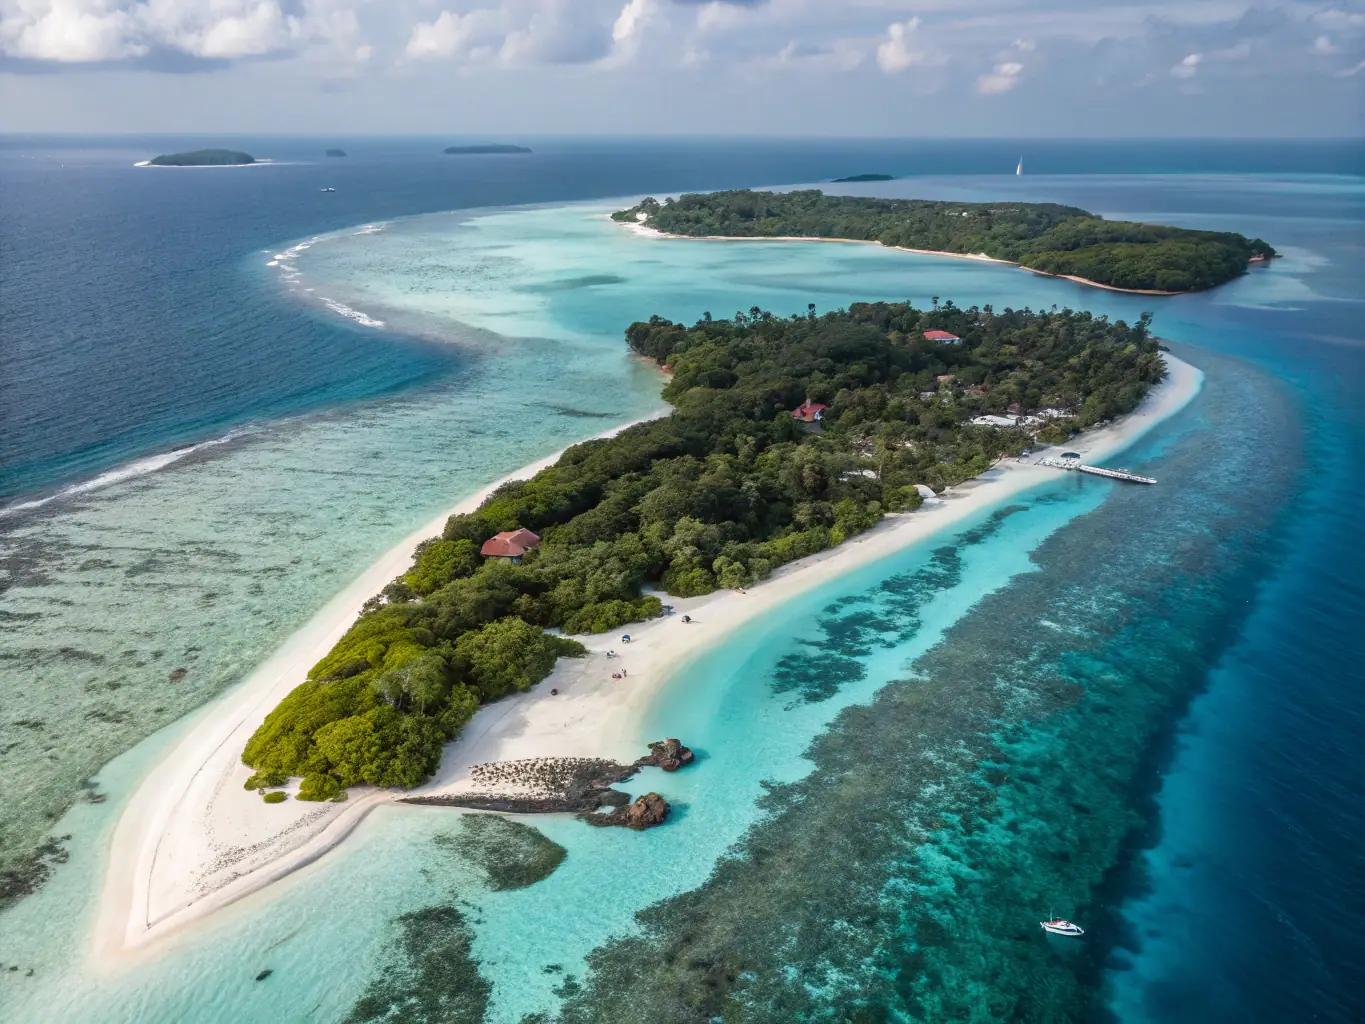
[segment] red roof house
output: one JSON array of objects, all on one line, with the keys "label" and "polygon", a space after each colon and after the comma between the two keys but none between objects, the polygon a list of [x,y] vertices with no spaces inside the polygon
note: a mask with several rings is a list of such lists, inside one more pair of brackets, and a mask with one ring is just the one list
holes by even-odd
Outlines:
[{"label": "red roof house", "polygon": [[926,340],[940,342],[956,343],[962,340],[957,336],[945,331],[934,329],[923,332],[923,336]]},{"label": "red roof house", "polygon": [[486,557],[499,557],[519,561],[526,551],[538,547],[540,543],[540,537],[527,529],[522,528],[515,531],[502,532],[488,539],[481,548],[480,554]]},{"label": "red roof house", "polygon": [[825,404],[815,403],[808,399],[800,406],[791,412],[792,417],[802,422],[809,423],[821,420],[823,411],[829,407]]}]

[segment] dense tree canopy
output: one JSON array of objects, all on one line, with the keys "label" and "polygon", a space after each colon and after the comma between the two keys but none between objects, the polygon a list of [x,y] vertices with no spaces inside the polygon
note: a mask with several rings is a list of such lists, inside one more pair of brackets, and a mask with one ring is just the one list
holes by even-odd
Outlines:
[{"label": "dense tree canopy", "polygon": [[1233,233],[1197,231],[1161,225],[1106,220],[1079,208],[1054,204],[1000,203],[963,203],[823,195],[818,189],[784,193],[737,191],[685,195],[662,203],[650,198],[633,208],[613,214],[617,220],[639,220],[666,233],[689,236],[778,237],[783,236],[816,237],[878,241],[886,245],[955,253],[980,253],[1048,273],[1069,275],[1116,288],[1178,292],[1211,288],[1244,273],[1250,260],[1276,255],[1268,243]]},{"label": "dense tree canopy", "polygon": [[[1029,443],[1038,424],[1001,428],[971,425],[972,417],[1050,408],[1057,414],[1041,431],[1053,439],[1131,410],[1165,371],[1146,316],[1132,326],[1083,313],[963,309],[949,302],[924,312],[904,304],[856,304],[846,311],[779,318],[756,308],[725,321],[706,318],[690,328],[657,317],[627,329],[628,344],[672,374],[663,394],[675,406],[672,415],[569,448],[551,468],[499,488],[472,514],[451,516],[441,537],[418,547],[412,568],[369,603],[363,615],[251,737],[242,759],[257,770],[249,786],[279,785],[287,776],[304,776],[303,799],[339,799],[350,784],[412,787],[435,771],[443,747],[484,702],[527,689],[548,674],[558,656],[582,653],[581,644],[555,633],[600,632],[660,614],[659,591],[683,597],[749,585],[781,564],[820,551],[873,526],[883,514],[915,508],[921,484],[939,490],[967,479]],[[497,532],[524,527],[540,534],[543,542],[519,563],[479,555],[481,544]],[[790,412],[807,399],[826,406],[821,424],[802,424]],[[957,335],[958,344],[925,340],[929,328]]]}]

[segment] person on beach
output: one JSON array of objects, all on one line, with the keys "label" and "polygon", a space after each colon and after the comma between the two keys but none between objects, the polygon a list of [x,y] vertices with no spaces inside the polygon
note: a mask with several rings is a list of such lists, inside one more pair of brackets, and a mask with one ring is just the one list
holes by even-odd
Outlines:
[{"label": "person on beach", "polygon": [[622,636],[622,643],[631,643],[631,638],[629,634],[627,634]]}]

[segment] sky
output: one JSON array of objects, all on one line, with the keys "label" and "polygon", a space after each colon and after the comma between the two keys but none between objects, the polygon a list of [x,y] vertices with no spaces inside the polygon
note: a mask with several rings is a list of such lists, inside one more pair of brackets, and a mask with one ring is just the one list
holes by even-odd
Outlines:
[{"label": "sky", "polygon": [[1365,137],[1365,1],[1119,0],[0,0],[0,132],[465,133],[475,135],[570,133],[1004,137]]}]

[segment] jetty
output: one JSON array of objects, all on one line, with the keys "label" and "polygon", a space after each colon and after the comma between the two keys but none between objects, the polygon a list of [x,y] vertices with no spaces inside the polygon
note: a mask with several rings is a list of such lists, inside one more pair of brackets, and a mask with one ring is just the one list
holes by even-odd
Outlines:
[{"label": "jetty", "polygon": [[1069,471],[1077,471],[1123,481],[1149,485],[1158,483],[1155,479],[1142,476],[1123,469],[1111,469],[1083,464],[1080,460],[1080,456],[1074,453],[1065,453],[1059,457],[1046,457],[1037,464]]}]

